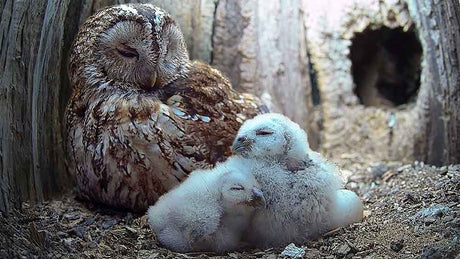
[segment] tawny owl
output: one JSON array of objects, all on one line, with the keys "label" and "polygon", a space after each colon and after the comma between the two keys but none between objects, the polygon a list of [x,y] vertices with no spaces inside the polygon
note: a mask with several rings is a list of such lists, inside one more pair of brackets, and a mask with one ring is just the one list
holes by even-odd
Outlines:
[{"label": "tawny owl", "polygon": [[77,35],[71,51],[69,70],[73,93],[66,112],[67,141],[70,169],[75,176],[77,196],[117,207],[129,208],[142,211],[155,202],[159,196],[181,182],[194,169],[207,168],[231,155],[230,146],[237,131],[243,121],[259,113],[258,100],[249,95],[237,93],[232,89],[228,80],[218,71],[203,63],[190,61],[181,31],[171,16],[161,9],[147,4],[133,4],[112,7],[98,12],[86,21]]}]

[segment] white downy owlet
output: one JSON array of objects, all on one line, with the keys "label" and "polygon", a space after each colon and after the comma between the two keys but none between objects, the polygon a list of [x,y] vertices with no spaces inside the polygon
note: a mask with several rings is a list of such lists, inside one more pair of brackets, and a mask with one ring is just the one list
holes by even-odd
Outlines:
[{"label": "white downy owlet", "polygon": [[221,252],[234,250],[239,248],[242,233],[248,228],[252,216],[257,208],[265,206],[265,199],[256,180],[248,171],[249,166],[244,159],[230,157],[226,162],[217,165],[213,170],[199,170],[192,173],[181,185],[162,196],[154,206],[150,207],[147,214],[149,223],[156,234],[160,243],[169,249],[180,252],[201,251],[210,251]]},{"label": "white downy owlet", "polygon": [[323,158],[320,154],[309,149],[306,133],[296,124],[283,115],[271,113],[257,116],[253,119],[246,121],[239,130],[233,145],[234,152],[251,161],[253,174],[261,186],[267,203],[266,209],[256,211],[251,228],[248,232],[249,242],[260,248],[285,245],[292,242],[301,243],[334,228],[347,225],[361,220],[363,207],[361,201],[353,192],[343,189],[343,183],[339,176],[337,167]]}]

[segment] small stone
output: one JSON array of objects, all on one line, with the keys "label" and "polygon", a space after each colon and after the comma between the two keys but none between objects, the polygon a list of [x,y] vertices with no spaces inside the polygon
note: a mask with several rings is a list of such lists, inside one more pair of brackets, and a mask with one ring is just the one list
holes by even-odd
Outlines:
[{"label": "small stone", "polygon": [[370,210],[364,210],[363,213],[363,219],[368,218],[372,214]]},{"label": "small stone", "polygon": [[382,163],[374,163],[376,164],[372,164],[368,169],[368,172],[370,172],[374,178],[381,178],[389,169],[389,168],[386,164]]},{"label": "small stone", "polygon": [[68,248],[69,249],[73,248],[72,247],[72,243],[73,239],[71,238],[67,238],[63,239],[64,246]]},{"label": "small stone", "polygon": [[436,221],[437,219],[442,217],[446,215],[450,212],[450,208],[440,204],[435,204],[427,208],[421,210],[413,217],[414,221],[419,221],[430,224]]},{"label": "small stone", "polygon": [[130,233],[134,235],[137,235],[138,234],[136,229],[126,226],[125,225],[125,229]]},{"label": "small stone", "polygon": [[91,248],[95,248],[99,245],[95,242],[93,241],[91,242],[90,242],[88,246]]},{"label": "small stone", "polygon": [[444,166],[439,169],[441,175],[443,175],[447,174],[448,170],[447,166]]},{"label": "small stone", "polygon": [[160,254],[158,253],[152,253],[154,254],[149,255],[148,259],[153,259],[158,258]]},{"label": "small stone", "polygon": [[351,182],[347,184],[347,187],[348,189],[357,190],[359,187],[358,183],[354,182]]},{"label": "small stone", "polygon": [[83,238],[84,232],[85,232],[85,228],[84,227],[79,225],[79,226],[74,227],[73,230],[74,234],[79,237],[82,238]]},{"label": "small stone", "polygon": [[346,183],[350,181],[350,177],[355,174],[352,171],[348,170],[340,170],[340,174],[344,181]]},{"label": "small stone", "polygon": [[435,246],[431,247],[427,245],[426,244],[423,248],[421,258],[426,259],[439,259],[443,258],[442,252],[440,248]]},{"label": "small stone", "polygon": [[65,214],[64,217],[65,218],[68,220],[72,220],[70,221],[80,219],[80,215],[76,214]]},{"label": "small stone", "polygon": [[404,171],[404,170],[412,168],[412,165],[410,164],[406,164],[408,165],[404,165],[402,166],[397,168],[396,171],[399,173]]},{"label": "small stone", "polygon": [[95,221],[95,219],[91,217],[89,217],[85,219],[85,224],[88,226],[92,225]]},{"label": "small stone", "polygon": [[117,224],[117,220],[113,219],[114,220],[104,221],[102,224],[102,228],[107,229],[111,227],[116,224]]},{"label": "small stone", "polygon": [[132,213],[128,212],[124,219],[124,220],[127,225],[131,225],[133,220],[133,216]]},{"label": "small stone", "polygon": [[394,241],[392,241],[390,243],[390,247],[393,251],[398,252],[404,247],[404,240],[402,239]]},{"label": "small stone", "polygon": [[291,243],[285,248],[281,254],[281,256],[284,256],[292,258],[302,258],[305,254],[305,248],[300,247],[300,248],[295,246],[295,244]]},{"label": "small stone", "polygon": [[344,243],[344,244],[339,245],[334,248],[336,249],[333,249],[333,253],[339,257],[343,257],[347,255],[351,250],[350,246],[348,244]]}]

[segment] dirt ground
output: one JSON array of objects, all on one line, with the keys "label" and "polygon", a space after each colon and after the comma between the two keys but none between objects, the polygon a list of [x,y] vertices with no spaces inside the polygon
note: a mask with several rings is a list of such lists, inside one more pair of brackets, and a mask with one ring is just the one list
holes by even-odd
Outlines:
[{"label": "dirt ground", "polygon": [[[305,244],[297,244],[304,258],[460,258],[460,243],[458,239],[460,232],[460,205],[459,201],[460,179],[460,165],[435,167],[416,162],[405,164],[398,162],[374,162],[369,158],[346,154],[332,160],[343,169],[343,174],[348,177],[347,188],[358,193],[365,205],[365,220],[343,229],[337,229],[316,240],[312,240]],[[0,258],[271,258],[282,258],[283,247],[263,251],[257,250],[230,253],[218,256],[211,253],[202,254],[198,253],[177,254],[159,246],[147,225],[145,216],[114,210],[97,205],[76,201],[70,192],[59,199],[32,206],[24,204],[22,213],[17,212],[6,218],[3,214],[0,218]]]}]

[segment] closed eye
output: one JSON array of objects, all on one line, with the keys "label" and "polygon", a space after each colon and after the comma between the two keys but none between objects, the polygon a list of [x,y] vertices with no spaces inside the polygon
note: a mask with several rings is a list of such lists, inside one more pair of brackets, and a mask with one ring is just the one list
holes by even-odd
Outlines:
[{"label": "closed eye", "polygon": [[138,51],[137,53],[136,49],[130,47],[125,45],[118,45],[116,48],[119,54],[127,58],[138,58],[139,56]]},{"label": "closed eye", "polygon": [[260,129],[256,131],[256,135],[259,136],[272,135],[274,132],[270,130],[264,129]]},{"label": "closed eye", "polygon": [[240,186],[234,186],[229,189],[235,191],[238,190],[244,190],[244,187]]}]

